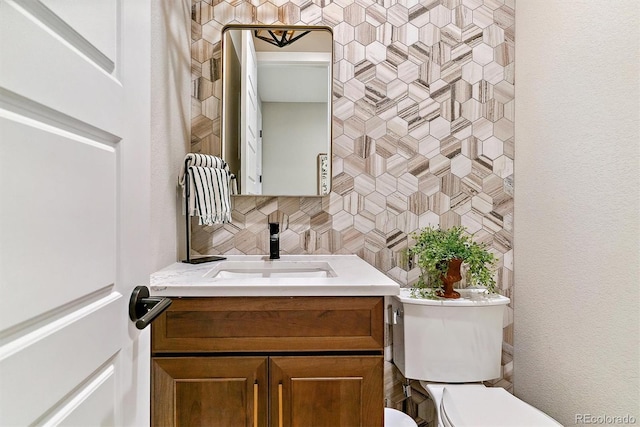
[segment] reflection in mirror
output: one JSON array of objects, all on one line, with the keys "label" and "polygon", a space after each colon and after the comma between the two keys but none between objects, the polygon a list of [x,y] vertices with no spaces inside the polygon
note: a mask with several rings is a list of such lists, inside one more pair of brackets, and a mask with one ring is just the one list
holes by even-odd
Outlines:
[{"label": "reflection in mirror", "polygon": [[238,179],[238,191],[243,195],[302,196],[324,195],[329,193],[331,182],[331,162],[332,32],[327,27],[267,27],[234,25],[223,29],[222,156]]}]

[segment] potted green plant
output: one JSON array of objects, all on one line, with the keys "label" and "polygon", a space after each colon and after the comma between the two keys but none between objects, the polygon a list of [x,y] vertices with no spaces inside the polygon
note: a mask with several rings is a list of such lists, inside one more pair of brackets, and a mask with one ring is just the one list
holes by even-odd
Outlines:
[{"label": "potted green plant", "polygon": [[492,269],[497,260],[495,256],[487,250],[485,244],[474,242],[463,226],[455,226],[445,230],[434,227],[426,227],[412,234],[416,244],[408,250],[409,256],[415,256],[415,261],[422,271],[420,278],[413,288],[413,296],[425,298],[443,297],[448,298],[459,298],[460,294],[453,290],[453,284],[462,278],[460,271],[462,263],[466,264],[468,281],[470,286],[482,286],[490,293],[496,292]]}]

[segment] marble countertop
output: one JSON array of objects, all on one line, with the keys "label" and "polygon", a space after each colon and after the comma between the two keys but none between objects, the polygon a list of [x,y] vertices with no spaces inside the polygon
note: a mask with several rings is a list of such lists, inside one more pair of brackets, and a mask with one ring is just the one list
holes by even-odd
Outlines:
[{"label": "marble countertop", "polygon": [[[266,262],[277,269],[278,263],[309,262],[327,263],[332,271],[331,277],[257,277],[253,276],[239,277],[214,277],[223,261],[218,261],[200,264],[175,263],[151,275],[150,294],[156,296],[176,297],[239,296],[243,297],[256,296],[372,296],[399,295],[399,284],[356,255],[283,255],[280,259]],[[261,255],[225,255],[230,265],[248,261],[253,262],[266,261],[268,257]]]}]

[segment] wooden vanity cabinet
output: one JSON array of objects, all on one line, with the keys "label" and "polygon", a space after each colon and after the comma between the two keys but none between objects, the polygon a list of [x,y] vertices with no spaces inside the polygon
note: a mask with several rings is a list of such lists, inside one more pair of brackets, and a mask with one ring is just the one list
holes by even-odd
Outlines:
[{"label": "wooden vanity cabinet", "polygon": [[383,427],[383,297],[283,297],[217,298],[179,298],[152,324],[152,404],[151,413],[153,426],[262,427]]}]

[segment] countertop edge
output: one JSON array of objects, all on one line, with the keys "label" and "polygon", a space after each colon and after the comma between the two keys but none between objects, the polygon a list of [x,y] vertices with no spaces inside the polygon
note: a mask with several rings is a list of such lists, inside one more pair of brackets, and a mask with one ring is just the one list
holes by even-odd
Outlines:
[{"label": "countertop edge", "polygon": [[[195,264],[173,263],[150,276],[150,293],[154,296],[181,298],[182,297],[295,297],[308,296],[320,297],[351,296],[392,296],[400,294],[400,285],[392,279],[356,255],[286,255],[281,258],[288,260],[326,260],[333,265],[340,277],[298,279],[280,278],[272,281],[261,279],[227,279],[211,278],[207,276],[217,263]],[[234,255],[227,258],[235,261],[264,259],[260,256],[246,255]]]}]

